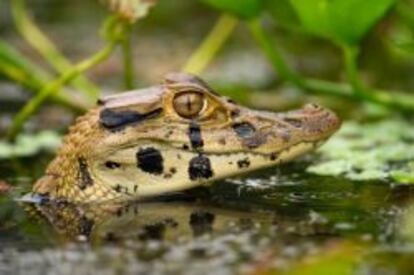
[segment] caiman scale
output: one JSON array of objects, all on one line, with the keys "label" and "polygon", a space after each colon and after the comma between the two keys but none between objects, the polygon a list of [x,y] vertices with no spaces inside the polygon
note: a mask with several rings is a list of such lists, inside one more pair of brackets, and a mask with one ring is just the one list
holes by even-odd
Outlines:
[{"label": "caiman scale", "polygon": [[219,95],[200,79],[192,75],[181,73],[174,73],[166,76],[162,84],[148,88],[105,97],[98,101],[98,105],[83,116],[78,118],[69,131],[56,157],[49,165],[44,176],[35,183],[32,193],[75,202],[124,201],[159,195],[163,193],[184,190],[226,177],[286,162],[318,147],[332,135],[340,126],[340,120],[333,112],[314,104],[308,104],[299,110],[282,113],[276,113],[252,110],[237,104],[230,99]]}]

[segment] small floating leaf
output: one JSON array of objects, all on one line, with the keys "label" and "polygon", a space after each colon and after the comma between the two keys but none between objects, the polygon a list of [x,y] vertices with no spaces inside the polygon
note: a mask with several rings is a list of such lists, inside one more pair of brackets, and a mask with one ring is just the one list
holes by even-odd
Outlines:
[{"label": "small floating leaf", "polygon": [[339,132],[333,136],[331,140],[320,149],[321,159],[307,169],[310,172],[321,175],[343,176],[353,180],[370,180],[391,179],[399,183],[414,183],[414,129],[410,123],[401,119],[388,120],[372,123],[359,124],[355,122],[348,122],[344,124]]},{"label": "small floating leaf", "polygon": [[18,136],[15,143],[11,143],[4,140],[0,140],[0,159],[8,158],[13,157],[18,157],[31,156],[37,153],[42,150],[53,151],[59,147],[61,143],[61,138],[56,132],[48,131],[43,131],[36,134],[22,134]]}]

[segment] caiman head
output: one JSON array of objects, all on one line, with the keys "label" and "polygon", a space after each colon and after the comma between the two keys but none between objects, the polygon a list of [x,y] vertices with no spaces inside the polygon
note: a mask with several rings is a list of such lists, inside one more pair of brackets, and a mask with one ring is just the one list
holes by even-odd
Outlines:
[{"label": "caiman head", "polygon": [[281,113],[276,113],[252,110],[216,93],[203,81],[192,75],[181,73],[167,75],[161,85],[105,97],[98,102],[98,106],[79,118],[72,127],[55,159],[49,166],[44,177],[38,180],[33,192],[79,202],[114,200],[125,200],[153,196],[168,192],[183,190],[201,185],[207,182],[286,162],[311,150],[316,148],[329,138],[340,126],[340,119],[331,111],[314,104],[308,104],[299,110]]}]

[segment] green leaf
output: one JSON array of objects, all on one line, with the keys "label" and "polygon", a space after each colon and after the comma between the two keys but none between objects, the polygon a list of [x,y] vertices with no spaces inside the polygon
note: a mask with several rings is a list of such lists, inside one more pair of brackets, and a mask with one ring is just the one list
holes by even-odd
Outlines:
[{"label": "green leaf", "polygon": [[45,81],[48,77],[42,70],[27,59],[16,50],[9,44],[0,39],[0,75],[15,81],[24,85],[32,89],[40,89]]},{"label": "green leaf", "polygon": [[307,0],[290,0],[302,23],[307,30],[314,34],[334,41],[339,44],[351,46],[359,43],[366,34],[386,13],[391,7],[395,4],[396,0],[315,0],[311,1]]},{"label": "green leaf", "polygon": [[283,27],[298,31],[302,28],[300,21],[296,13],[289,0],[276,0],[278,1],[270,0],[264,0],[266,11],[271,15],[277,24]]},{"label": "green leaf", "polygon": [[239,18],[244,19],[251,19],[259,16],[263,9],[263,0],[201,0],[210,6],[223,12],[229,13]]}]

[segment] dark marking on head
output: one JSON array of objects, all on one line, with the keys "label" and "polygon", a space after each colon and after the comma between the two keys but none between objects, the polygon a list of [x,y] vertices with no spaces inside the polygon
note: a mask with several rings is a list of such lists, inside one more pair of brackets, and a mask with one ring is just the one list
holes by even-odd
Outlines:
[{"label": "dark marking on head", "polygon": [[226,141],[224,137],[223,137],[219,139],[218,142],[220,145],[226,145]]},{"label": "dark marking on head", "polygon": [[189,150],[189,146],[187,144],[183,144],[182,148],[184,149],[182,150]]},{"label": "dark marking on head", "polygon": [[109,169],[115,169],[121,167],[121,164],[116,162],[110,161],[106,161],[105,163],[105,167]]},{"label": "dark marking on head", "polygon": [[292,118],[284,118],[283,120],[293,126],[297,128],[303,127],[302,126],[302,121],[300,119]]},{"label": "dark marking on head", "polygon": [[278,153],[274,153],[276,152],[270,154],[270,160],[274,161],[275,160],[278,158]]},{"label": "dark marking on head", "polygon": [[138,185],[134,185],[134,190],[133,188],[134,192],[135,193],[136,193],[138,189]]},{"label": "dark marking on head", "polygon": [[255,134],[256,130],[252,124],[245,122],[241,122],[243,123],[236,123],[232,125],[233,129],[239,137],[244,138],[249,138],[253,136]]},{"label": "dark marking on head", "polygon": [[164,178],[168,179],[172,177],[177,171],[175,167],[172,167],[168,170],[170,171],[164,174]]},{"label": "dark marking on head", "polygon": [[250,166],[250,162],[249,158],[243,158],[245,159],[238,160],[237,163],[238,167],[241,168],[248,168]]},{"label": "dark marking on head", "polygon": [[168,130],[168,131],[165,135],[164,137],[167,139],[171,137],[172,134],[173,136],[174,131],[172,130]]},{"label": "dark marking on head", "polygon": [[79,170],[78,175],[79,187],[81,190],[85,190],[88,187],[93,185],[95,183],[94,182],[90,174],[87,162],[84,157],[81,157],[79,158],[78,159]]},{"label": "dark marking on head", "polygon": [[229,103],[233,104],[237,104],[236,101],[230,98],[228,98],[225,100]]},{"label": "dark marking on head", "polygon": [[147,147],[149,148],[142,148],[138,151],[136,155],[137,163],[137,167],[143,170],[144,171],[149,173],[158,175],[163,173],[163,158],[159,150],[156,149],[152,147]]},{"label": "dark marking on head", "polygon": [[239,109],[233,109],[235,110],[231,110],[230,115],[232,118],[236,118],[238,115],[239,117],[240,111]]},{"label": "dark marking on head", "polygon": [[177,154],[177,159],[181,159],[181,157],[182,159],[181,154]]},{"label": "dark marking on head", "polygon": [[204,143],[202,139],[201,133],[201,129],[199,125],[195,122],[193,120],[190,124],[188,132],[189,137],[191,145],[193,149],[198,149],[202,147],[203,147]]},{"label": "dark marking on head", "polygon": [[257,148],[263,144],[265,144],[267,140],[267,136],[265,134],[257,133],[257,134],[249,138],[245,138],[242,143],[243,143],[243,145],[251,149]]},{"label": "dark marking on head", "polygon": [[114,188],[113,186],[113,190],[118,193],[120,193],[122,188],[121,185],[117,184]]},{"label": "dark marking on head", "polygon": [[110,109],[104,109],[100,112],[99,119],[100,124],[105,128],[111,131],[119,131],[123,129],[128,126],[136,124],[148,119],[156,117],[161,114],[162,110],[160,107],[154,110],[147,113],[142,114],[138,112],[134,111],[121,111],[117,112]]},{"label": "dark marking on head", "polygon": [[209,158],[203,155],[199,155],[191,159],[189,165],[188,171],[190,179],[193,180],[204,179],[208,179],[212,177],[213,176],[213,172],[211,166],[211,164]]}]

